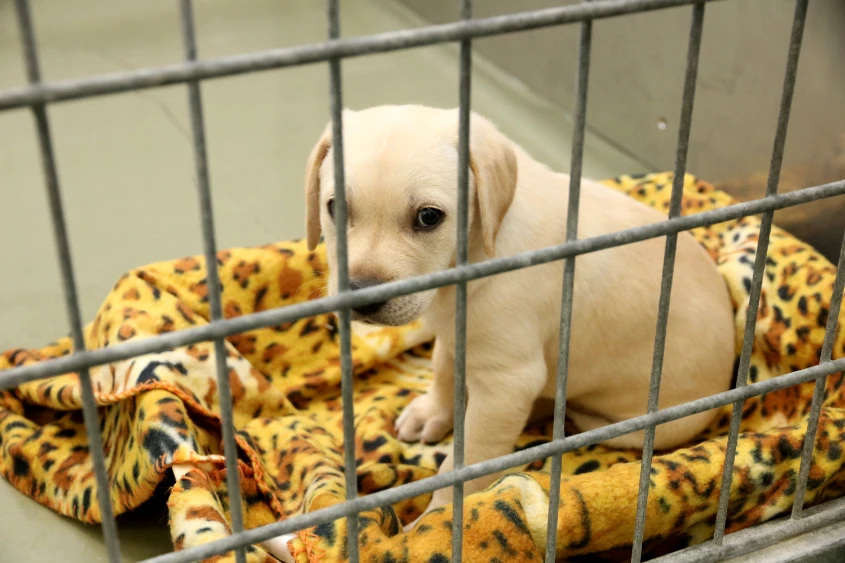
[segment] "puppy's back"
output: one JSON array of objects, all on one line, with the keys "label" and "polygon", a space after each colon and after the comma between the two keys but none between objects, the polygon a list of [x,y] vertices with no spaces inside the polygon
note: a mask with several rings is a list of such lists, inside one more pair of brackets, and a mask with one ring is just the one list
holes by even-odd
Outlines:
[{"label": "puppy's back", "polygon": [[[619,414],[620,419],[644,413],[653,356],[666,236],[577,256],[575,286],[571,348],[569,396],[592,404],[598,412]],[[734,360],[735,337],[732,306],[725,282],[711,258],[688,231],[678,235],[660,401],[661,408],[728,389]],[[514,202],[503,224],[497,244],[497,255],[507,255],[563,243],[565,238],[570,176],[555,173],[519,149],[519,182]],[[580,240],[666,220],[666,214],[596,182],[582,178],[578,236]],[[546,328],[546,345],[550,368],[556,366],[559,314],[563,270],[561,263],[536,268],[513,280],[513,289],[522,293],[518,307],[524,315],[527,309],[535,309],[535,319]]]}]

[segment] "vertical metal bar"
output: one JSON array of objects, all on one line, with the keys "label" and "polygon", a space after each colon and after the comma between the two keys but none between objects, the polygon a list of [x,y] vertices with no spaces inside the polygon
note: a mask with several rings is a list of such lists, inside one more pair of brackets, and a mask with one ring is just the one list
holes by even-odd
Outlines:
[{"label": "vertical metal bar", "polygon": [[[223,317],[212,204],[201,93],[199,81],[190,81],[187,86],[192,132],[204,251],[207,272],[206,279],[212,324],[221,321]],[[226,345],[224,338],[215,338],[214,343],[216,374],[224,451],[231,522],[233,533],[238,534],[244,530],[243,510],[238,465],[238,449],[236,443],[231,390],[228,372]],[[181,27],[186,60],[194,62],[197,58],[196,39],[192,0],[180,0]],[[235,551],[236,563],[246,563],[245,548],[241,547]]]},{"label": "vertical metal bar", "polygon": [[[776,195],[778,187],[789,119],[807,11],[808,0],[797,0],[796,3],[778,120],[767,184],[766,196]],[[736,387],[744,387],[747,383],[754,340],[754,335],[771,229],[774,211],[767,211],[762,217],[758,241],[740,359],[737,376]],[[718,546],[723,543],[739,429],[744,401],[736,401],[732,407],[732,413],[714,532],[714,541]]]},{"label": "vertical metal bar", "polygon": [[[347,203],[345,193],[345,180],[342,121],[342,81],[340,59],[332,57],[329,61],[330,79],[330,108],[332,123],[332,145],[335,187],[334,211],[335,209],[338,292],[348,292]],[[351,352],[350,308],[346,307],[338,310],[341,354],[342,418],[343,431],[346,498],[350,500],[357,498],[357,470],[355,446],[355,429],[353,395],[353,370]],[[347,517],[347,545],[349,561],[355,563],[359,562],[358,513]],[[328,0],[328,40],[337,40],[340,36],[340,18],[338,0]]]},{"label": "vertical metal bar", "polygon": [[[45,105],[37,104],[32,106],[37,131],[55,241],[60,267],[66,309],[75,352],[85,351],[85,341],[66,223],[50,126]],[[104,448],[101,437],[100,422],[89,369],[85,367],[78,370],[79,375],[84,423],[88,437],[89,447],[97,488],[97,497],[101,515],[101,525],[109,559],[113,563],[121,561],[120,545],[112,506],[110,481],[107,469]],[[35,34],[28,0],[16,0],[16,9],[22,40],[22,45],[29,84],[36,85],[41,82],[40,68]]]},{"label": "vertical metal bar", "polygon": [[[669,218],[674,218],[680,215],[695,95],[705,7],[704,3],[697,3],[693,8],[685,76],[672,191],[670,203]],[[665,248],[655,341],[648,402],[648,412],[652,413],[657,411],[665,348],[678,234],[667,235]],[[645,432],[641,465],[632,556],[632,562],[637,563],[641,561],[647,505],[654,448],[656,426],[652,425],[647,428]]]},{"label": "vertical metal bar", "polygon": [[[581,24],[577,78],[577,89],[571,155],[569,193],[566,229],[566,242],[574,241],[577,237],[585,130],[592,33],[592,21],[586,21]],[[565,437],[564,426],[565,416],[571,329],[571,318],[574,290],[575,257],[565,259],[560,320],[559,349],[553,429],[553,440],[559,440]],[[562,454],[557,454],[552,457],[545,563],[554,563],[556,559],[556,547],[562,461]]]},{"label": "vertical metal bar", "polygon": [[[471,96],[471,72],[472,64],[471,39],[460,40],[459,101],[459,148],[457,240],[457,266],[468,264],[468,208],[469,159]],[[466,338],[467,316],[467,281],[457,283],[456,297],[454,383],[453,468],[458,469],[463,468],[465,463],[464,452],[466,393]],[[464,482],[459,482],[453,488],[452,551],[452,563],[462,562]],[[472,18],[472,0],[460,0],[461,20],[468,20]]]},{"label": "vertical metal bar", "polygon": [[[828,377],[819,377],[816,381],[812,403],[803,448],[801,464],[796,486],[796,493],[792,510],[791,517],[796,519],[802,515],[808,477],[811,464],[821,407],[824,398],[825,384]],[[820,355],[820,364],[831,361],[832,354],[845,285],[845,234],[843,238],[828,314],[823,344]]]}]

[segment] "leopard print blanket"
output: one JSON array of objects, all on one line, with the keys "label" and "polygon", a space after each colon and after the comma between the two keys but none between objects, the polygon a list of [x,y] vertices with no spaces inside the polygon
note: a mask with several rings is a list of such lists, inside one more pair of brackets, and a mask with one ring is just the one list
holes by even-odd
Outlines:
[{"label": "leopard print blanket", "polygon": [[[332,315],[324,315],[228,337],[226,359],[233,398],[246,526],[252,528],[340,503],[344,500],[340,391],[339,344]],[[231,534],[212,344],[200,343],[92,369],[115,513],[125,513],[152,498],[157,488],[168,496],[169,524],[175,550],[199,545]],[[0,392],[0,472],[20,492],[64,515],[92,524],[101,519],[82,416],[78,375],[70,373]],[[404,444],[392,433],[396,416],[429,381],[431,342],[418,325],[399,328],[370,328],[353,334],[355,417],[358,488],[364,495],[434,475],[448,445]],[[761,381],[818,363],[835,272],[832,265],[807,245],[775,227],[772,236],[754,342],[750,381]],[[813,387],[812,382],[746,400],[730,498],[728,533],[783,514],[791,505]],[[564,454],[557,543],[558,558],[615,561],[630,556],[639,473],[638,452],[591,446]],[[85,332],[89,349],[207,324],[209,311],[203,259],[189,258],[139,267],[120,278]],[[649,558],[711,537],[719,490],[730,410],[728,405],[697,444],[655,456],[647,513],[646,554]],[[540,562],[545,544],[550,460],[541,460],[515,469],[487,490],[466,498],[464,554],[466,561]],[[322,250],[310,253],[300,241],[221,251],[218,256],[225,316],[229,318],[317,298],[324,293],[326,261]],[[426,508],[430,494],[363,513],[359,520],[362,561],[446,562],[450,558],[451,506],[429,513],[409,534],[400,531]],[[841,373],[828,378],[806,500],[812,505],[845,494],[845,392]],[[723,273],[735,308],[738,333],[743,329],[760,218],[750,217],[692,231]],[[342,519],[297,533],[287,544],[296,562],[345,560],[346,520]],[[658,209],[668,210],[671,173],[611,179],[604,183]],[[685,177],[683,210],[686,215],[726,205],[734,200],[692,176]],[[0,356],[0,370],[67,355],[73,350],[70,338],[64,338],[39,349],[13,349]],[[521,450],[550,440],[550,421],[529,426],[515,447]],[[248,547],[250,562],[275,561],[259,546]],[[168,468],[177,463],[195,467],[174,482]],[[839,331],[833,358],[845,356],[845,331]],[[234,561],[231,553],[212,561]]]}]

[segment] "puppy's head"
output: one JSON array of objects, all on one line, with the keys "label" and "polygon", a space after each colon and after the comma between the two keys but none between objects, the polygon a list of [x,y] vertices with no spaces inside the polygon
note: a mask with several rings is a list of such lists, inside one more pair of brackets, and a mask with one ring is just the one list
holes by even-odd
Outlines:
[{"label": "puppy's head", "polygon": [[[348,216],[347,232],[350,288],[354,290],[438,271],[455,264],[457,242],[458,112],[415,106],[382,106],[360,111],[343,111],[345,185]],[[493,256],[497,231],[513,199],[517,181],[516,156],[508,140],[486,119],[472,114],[470,132],[470,244],[482,246],[488,255]],[[333,147],[330,124],[310,154],[306,172],[306,222],[308,247],[314,249],[323,233],[326,243],[330,272],[328,288],[331,295],[337,293]],[[420,317],[430,307],[436,289],[358,308],[352,312],[352,319],[378,324],[396,326],[406,324]]]}]

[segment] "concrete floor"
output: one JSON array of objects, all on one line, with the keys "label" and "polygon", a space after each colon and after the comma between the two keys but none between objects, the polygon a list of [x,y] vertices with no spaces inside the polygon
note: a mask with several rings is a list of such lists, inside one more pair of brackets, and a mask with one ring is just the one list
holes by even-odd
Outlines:
[{"label": "concrete floor", "polygon": [[[59,104],[50,110],[82,310],[89,320],[116,279],[126,270],[144,263],[202,253],[185,88],[171,87]],[[325,64],[208,81],[203,87],[218,248],[255,245],[303,235],[303,175],[305,158],[328,120],[328,72]],[[0,241],[0,257],[8,275],[0,277],[0,349],[41,344],[68,332],[35,135],[30,115],[24,111],[0,113]],[[45,81],[75,78],[171,63],[182,59],[177,3],[170,0],[136,2],[34,0],[33,5]],[[323,40],[326,28],[323,3],[312,0],[253,0],[248,3],[207,0],[196,3],[200,56],[205,58]],[[345,106],[357,108],[387,103],[419,103],[450,108],[458,104],[457,47],[448,45],[348,60],[343,66]],[[540,159],[564,172],[569,166],[571,123],[567,116],[482,60],[475,60],[473,71],[473,106]],[[36,504],[0,480],[0,563],[107,561],[98,528],[83,526]],[[163,501],[119,521],[125,561],[136,561],[171,550]],[[342,34],[353,36],[423,25],[391,0],[357,0],[344,2]],[[0,2],[0,88],[18,87],[25,82],[12,2]],[[588,134],[584,173],[592,178],[646,171],[642,165]]]}]

